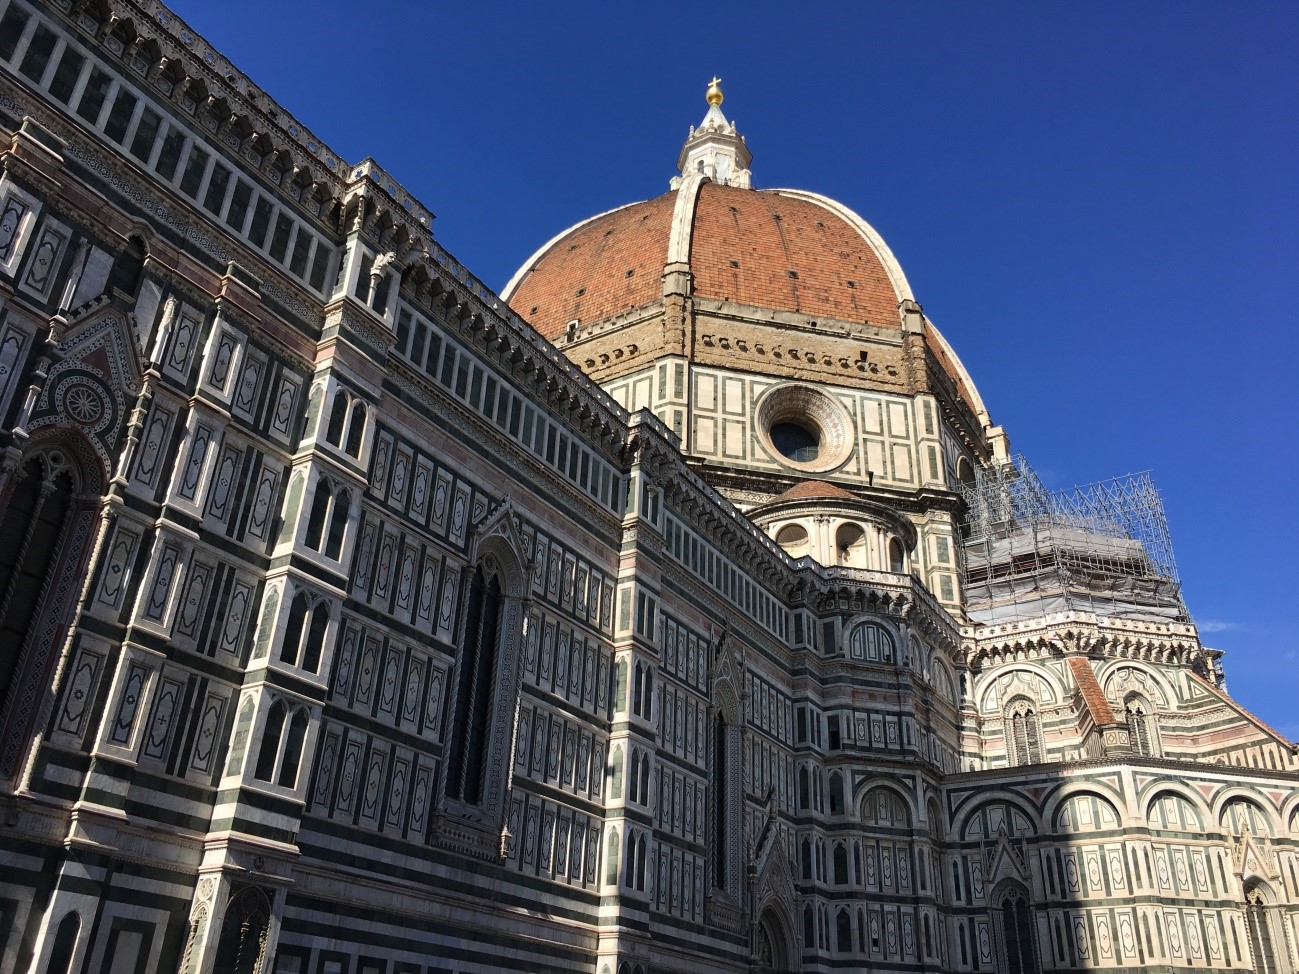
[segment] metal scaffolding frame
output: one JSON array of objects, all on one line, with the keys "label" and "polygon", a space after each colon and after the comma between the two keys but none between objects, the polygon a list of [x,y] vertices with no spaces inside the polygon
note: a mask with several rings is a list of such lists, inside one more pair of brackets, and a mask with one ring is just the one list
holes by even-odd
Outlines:
[{"label": "metal scaffolding frame", "polygon": [[1060,611],[1079,610],[1128,617],[1173,620],[1187,619],[1162,500],[1148,471],[1061,491],[1049,491],[1024,457],[1018,454],[1011,462],[976,472],[974,482],[961,488],[965,509],[960,525],[962,540],[962,578],[968,614],[979,622],[1007,621]]}]

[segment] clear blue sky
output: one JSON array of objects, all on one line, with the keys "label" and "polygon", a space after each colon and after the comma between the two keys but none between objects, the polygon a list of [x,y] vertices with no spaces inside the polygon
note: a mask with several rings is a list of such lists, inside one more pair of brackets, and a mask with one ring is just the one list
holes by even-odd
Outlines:
[{"label": "clear blue sky", "polygon": [[994,418],[1056,488],[1150,468],[1164,495],[1188,603],[1208,644],[1224,649],[1232,694],[1292,739],[1299,739],[1299,642],[1295,635],[1298,453],[1294,369],[1299,340],[1299,4],[1253,2],[933,3],[562,4],[183,1],[176,11],[346,159],[373,156],[436,213],[435,236],[485,281],[498,288],[546,239],[589,214],[664,192],[687,128],[703,118],[703,86],[715,72],[724,79],[727,113],[749,140],[757,186],[805,188],[837,198],[864,216],[890,242],[923,305],[969,366]]}]

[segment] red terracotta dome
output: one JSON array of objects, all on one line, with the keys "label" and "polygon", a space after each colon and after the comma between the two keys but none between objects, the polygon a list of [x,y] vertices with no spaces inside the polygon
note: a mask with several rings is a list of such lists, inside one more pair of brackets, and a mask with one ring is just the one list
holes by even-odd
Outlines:
[{"label": "red terracotta dome", "polygon": [[[740,318],[817,327],[830,323],[902,333],[905,314],[920,312],[902,269],[883,239],[866,221],[842,204],[812,193],[788,189],[754,190],[748,167],[752,157],[743,138],[721,112],[718,102],[712,102],[700,127],[692,128],[678,160],[679,175],[668,193],[592,217],[563,232],[539,249],[501,290],[502,298],[544,336],[565,346],[570,326],[588,337],[603,322],[644,309],[646,316],[665,306],[665,292],[709,304]],[[951,347],[923,314],[925,339],[939,367],[952,379],[957,393],[981,418],[987,416],[973,384]]]},{"label": "red terracotta dome", "polygon": [[[694,296],[759,308],[900,328],[898,305],[907,296],[899,268],[890,274],[891,254],[881,255],[863,233],[864,223],[851,221],[843,211],[812,195],[780,190],[758,191],[705,182],[688,199],[677,199],[684,189],[600,215],[569,230],[542,248],[504,290],[510,305],[547,337],[557,338],[574,319],[585,325],[661,300],[663,270],[670,261],[670,240],[680,219],[689,220],[688,264],[693,275]],[[692,202],[689,213],[678,211]]]}]

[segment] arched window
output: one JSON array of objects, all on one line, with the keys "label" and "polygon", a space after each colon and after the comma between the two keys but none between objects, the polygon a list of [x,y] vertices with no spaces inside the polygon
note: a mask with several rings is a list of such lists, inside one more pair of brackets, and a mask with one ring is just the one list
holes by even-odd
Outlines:
[{"label": "arched window", "polygon": [[854,627],[848,640],[851,658],[869,662],[892,663],[895,658],[895,649],[893,637],[887,629],[879,623],[868,621]]},{"label": "arched window", "polygon": [[805,837],[802,841],[801,846],[801,855],[802,875],[804,879],[811,880],[815,879],[812,856],[812,848],[810,839]]},{"label": "arched window", "polygon": [[70,912],[63,917],[58,925],[46,970],[47,974],[70,974],[72,962],[81,925],[79,913]]},{"label": "arched window", "polygon": [[306,709],[298,708],[290,721],[276,784],[289,788],[297,788],[304,743],[308,727],[309,718]]},{"label": "arched window", "polygon": [[798,774],[798,798],[800,810],[808,810],[810,807],[810,780],[808,768],[800,768]]},{"label": "arched window", "polygon": [[714,885],[723,889],[727,886],[728,835],[726,810],[728,799],[727,776],[728,772],[727,735],[728,726],[724,716],[719,712],[716,717],[714,725],[713,793],[714,803],[713,839],[714,863]]},{"label": "arched window", "polygon": [[836,923],[836,930],[837,950],[842,953],[852,952],[852,935],[850,915],[847,910],[842,908],[837,912]]},{"label": "arched window", "polygon": [[1012,701],[1006,710],[1004,721],[1009,763],[1016,766],[1042,763],[1042,755],[1038,717],[1032,703],[1023,697]]},{"label": "arched window", "polygon": [[0,705],[2,709],[16,674],[19,656],[41,600],[41,594],[59,548],[72,502],[74,485],[72,473],[61,453],[52,451],[30,458],[14,475],[16,479],[0,527]]},{"label": "arched window", "polygon": [[352,405],[347,434],[346,452],[355,457],[359,457],[364,437],[366,420],[366,408],[362,402],[358,401]]},{"label": "arched window", "polygon": [[337,561],[341,556],[350,509],[350,497],[347,491],[339,487],[323,476],[317,481],[308,518],[304,540],[307,547],[319,552]]},{"label": "arched window", "polygon": [[809,536],[806,528],[798,524],[787,524],[778,531],[775,539],[778,545],[792,558],[799,558],[809,553]]},{"label": "arched window", "polygon": [[843,815],[845,806],[843,777],[840,772],[836,771],[831,774],[829,784],[829,810],[832,815]]},{"label": "arched window", "polygon": [[833,854],[834,883],[845,886],[848,882],[848,867],[846,846],[841,843],[837,843],[834,847]]},{"label": "arched window", "polygon": [[859,568],[867,568],[867,539],[865,530],[859,525],[854,523],[844,523],[837,529],[835,542],[837,563],[841,566]]},{"label": "arched window", "polygon": [[294,597],[285,627],[280,657],[281,661],[312,673],[319,672],[329,620],[329,605],[322,601],[314,601],[306,592],[298,592]]},{"label": "arched window", "polygon": [[341,447],[348,415],[348,398],[345,392],[339,390],[334,394],[326,434],[326,441],[332,445]]},{"label": "arched window", "polygon": [[332,485],[326,478],[322,478],[316,483],[308,519],[305,540],[306,545],[313,550],[321,551],[324,543],[324,535],[332,499]]},{"label": "arched window", "polygon": [[328,535],[326,539],[323,553],[329,558],[337,560],[341,557],[344,538],[350,510],[350,499],[347,492],[341,490],[333,497],[333,509],[331,513]]},{"label": "arched window", "polygon": [[1250,946],[1253,956],[1255,974],[1277,974],[1280,969],[1277,964],[1269,905],[1264,893],[1258,883],[1247,885],[1245,892],[1246,916]]},{"label": "arched window", "polygon": [[972,488],[976,486],[976,477],[972,466],[968,458],[962,456],[958,458],[956,466],[956,473],[958,484],[963,487]]},{"label": "arched window", "polygon": [[810,904],[805,906],[803,915],[804,937],[804,947],[808,949],[815,949],[815,927],[812,908]]},{"label": "arched window", "polygon": [[484,761],[492,707],[491,699],[504,601],[500,578],[495,572],[488,578],[480,565],[471,576],[463,647],[460,656],[460,669],[446,761],[446,795],[475,805],[482,799]]},{"label": "arched window", "polygon": [[640,777],[639,773],[640,759],[640,753],[639,749],[633,748],[631,752],[631,759],[629,781],[629,800],[633,802],[640,802]]},{"label": "arched window", "polygon": [[642,663],[637,661],[634,672],[633,695],[633,699],[632,710],[634,714],[640,715],[642,710],[643,696],[643,686],[644,668]]},{"label": "arched window", "polygon": [[611,761],[611,782],[610,795],[615,798],[620,798],[622,791],[624,757],[621,746],[614,746]]},{"label": "arched window", "polygon": [[311,617],[303,647],[301,669],[311,673],[319,673],[326,633],[329,621],[329,612],[327,604],[318,601],[311,609]]},{"label": "arched window", "polygon": [[616,830],[611,828],[608,834],[606,848],[606,884],[614,885],[618,884],[620,861],[619,834]]},{"label": "arched window", "polygon": [[267,938],[267,929],[270,919],[270,904],[266,895],[258,888],[249,886],[233,892],[227,906],[216,953],[215,970],[235,974],[251,974],[262,969]]},{"label": "arched window", "polygon": [[625,857],[625,882],[628,887],[636,888],[635,876],[636,853],[638,842],[638,834],[631,830],[628,834],[628,840]]},{"label": "arched window", "polygon": [[270,782],[275,780],[275,769],[288,710],[287,704],[282,701],[276,701],[269,710],[254,771],[254,777],[259,780]]},{"label": "arched window", "polygon": [[1030,913],[1026,896],[1020,888],[1012,888],[1003,895],[1000,902],[1001,927],[1007,963],[1007,974],[1038,974],[1038,969]]},{"label": "arched window", "polygon": [[645,834],[641,833],[637,839],[637,849],[635,879],[635,887],[642,892],[646,889],[646,885],[647,839]]},{"label": "arched window", "polygon": [[364,439],[367,411],[364,403],[340,388],[335,393],[331,403],[325,434],[326,442],[343,450],[354,457],[359,457]]},{"label": "arched window", "polygon": [[1137,695],[1133,695],[1125,701],[1124,714],[1129,733],[1132,754],[1143,757],[1157,756],[1158,752],[1158,733],[1154,726],[1155,722],[1154,714],[1147,701]]},{"label": "arched window", "polygon": [[906,572],[905,559],[905,554],[903,546],[897,538],[891,538],[888,545],[889,565],[889,571],[893,573],[901,574]]},{"label": "arched window", "polygon": [[648,754],[642,755],[640,771],[640,802],[644,805],[648,805],[650,801],[649,783],[650,781],[650,759]]}]

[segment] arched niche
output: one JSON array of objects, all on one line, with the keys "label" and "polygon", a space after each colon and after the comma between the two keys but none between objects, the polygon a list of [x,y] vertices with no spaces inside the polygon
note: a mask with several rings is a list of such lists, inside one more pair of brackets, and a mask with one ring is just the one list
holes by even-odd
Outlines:
[{"label": "arched niche", "polygon": [[1098,831],[1113,831],[1120,827],[1122,819],[1118,809],[1110,799],[1090,791],[1076,791],[1059,800],[1051,817],[1051,830],[1059,834],[1075,834]]},{"label": "arched niche", "polygon": [[988,798],[969,809],[958,814],[953,830],[965,841],[992,839],[1004,830],[1006,834],[1013,838],[1040,834],[1040,821],[1036,812],[1023,805],[1018,797],[1003,795]]},{"label": "arched niche", "polygon": [[1146,822],[1149,828],[1162,831],[1202,836],[1205,830],[1205,818],[1203,806],[1181,791],[1168,787],[1164,787],[1146,800],[1145,811]]},{"label": "arched niche", "polygon": [[808,554],[810,550],[810,537],[807,528],[799,523],[790,523],[783,526],[776,532],[775,541],[791,558],[799,558]]}]

